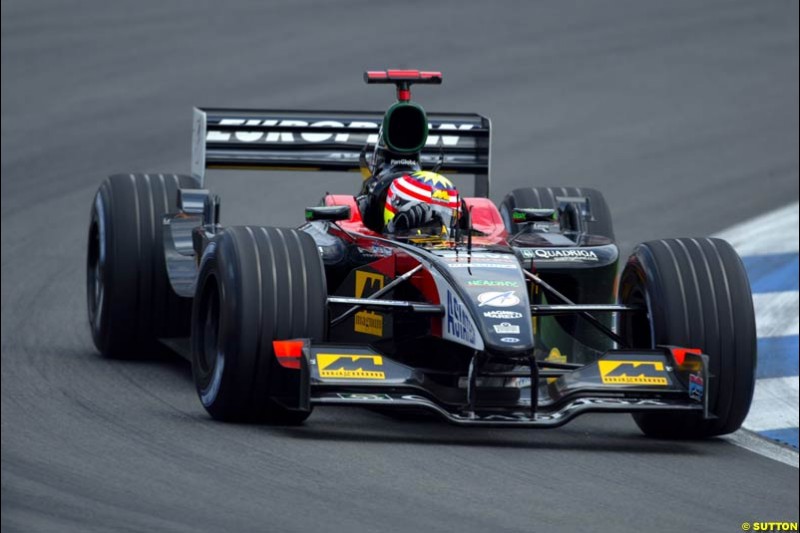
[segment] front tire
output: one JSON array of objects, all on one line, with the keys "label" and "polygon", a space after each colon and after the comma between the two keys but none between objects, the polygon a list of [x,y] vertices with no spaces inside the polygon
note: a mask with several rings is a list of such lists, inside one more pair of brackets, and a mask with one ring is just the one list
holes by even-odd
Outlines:
[{"label": "front tire", "polygon": [[[315,243],[309,235],[298,230],[246,226],[228,228],[207,246],[201,262],[192,317],[192,367],[197,392],[204,407],[214,419],[225,421],[265,422],[279,424],[298,424],[307,418],[312,410],[286,407],[300,402],[292,401],[300,395],[299,371],[284,368],[278,363],[273,351],[273,341],[300,338],[323,341],[327,327],[326,299],[327,293],[323,264]],[[280,401],[288,395],[290,401]]]},{"label": "front tire", "polygon": [[94,344],[103,356],[118,358],[146,358],[162,350],[157,338],[188,337],[192,300],[179,297],[171,288],[166,269],[162,232],[162,218],[168,211],[175,210],[178,188],[197,188],[197,183],[192,177],[172,174],[121,174],[111,176],[103,182],[97,192],[92,206],[88,240],[87,267],[87,300],[89,320]]},{"label": "front tire", "polygon": [[706,420],[697,413],[645,413],[633,415],[636,423],[647,436],[662,438],[702,438],[731,433],[740,427],[749,410],[753,394],[756,364],[756,330],[752,299],[748,279],[740,258],[726,241],[711,238],[695,239],[682,238],[653,241],[641,244],[634,250],[621,276],[619,294],[620,303],[647,306],[649,318],[643,313],[624,315],[620,321],[620,334],[634,348],[651,348],[661,344],[701,349],[710,359],[709,407],[717,418]]}]

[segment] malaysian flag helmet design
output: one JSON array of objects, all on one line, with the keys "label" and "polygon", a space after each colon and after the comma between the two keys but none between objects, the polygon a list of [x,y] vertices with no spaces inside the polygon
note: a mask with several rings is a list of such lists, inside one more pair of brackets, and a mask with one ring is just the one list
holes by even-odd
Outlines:
[{"label": "malaysian flag helmet design", "polygon": [[405,174],[393,181],[387,193],[384,212],[384,225],[388,228],[398,212],[418,204],[428,204],[430,213],[435,213],[445,226],[445,230],[450,227],[458,220],[460,212],[460,201],[459,194],[453,183],[446,177],[431,171],[418,171],[411,173]]}]

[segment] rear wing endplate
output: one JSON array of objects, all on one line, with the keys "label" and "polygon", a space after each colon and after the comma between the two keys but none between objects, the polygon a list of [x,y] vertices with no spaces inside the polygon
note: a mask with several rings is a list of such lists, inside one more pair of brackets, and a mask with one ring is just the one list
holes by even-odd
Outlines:
[{"label": "rear wing endplate", "polygon": [[[327,111],[289,111],[195,108],[193,117],[192,174],[203,186],[206,169],[296,170],[301,171],[356,171],[360,169],[359,156],[366,145],[377,143],[383,112]],[[430,169],[442,158],[443,162],[439,171],[444,174],[459,173],[475,175],[475,196],[488,197],[490,185],[490,119],[477,114],[429,113],[428,118],[430,128],[427,142],[420,155],[422,167]],[[371,158],[372,150],[367,149],[367,157]]]}]

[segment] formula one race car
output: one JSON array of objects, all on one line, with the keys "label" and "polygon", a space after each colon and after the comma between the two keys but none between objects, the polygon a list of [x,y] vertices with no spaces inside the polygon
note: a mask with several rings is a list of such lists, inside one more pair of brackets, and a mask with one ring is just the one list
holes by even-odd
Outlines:
[{"label": "formula one race car", "polygon": [[[317,405],[359,405],[384,410],[426,409],[457,425],[555,427],[589,411],[632,413],[643,432],[650,436],[694,438],[730,433],[741,426],[753,396],[756,349],[754,315],[749,285],[741,260],[726,241],[707,238],[666,239],[638,244],[618,278],[618,253],[607,203],[597,190],[572,187],[532,187],[513,190],[496,207],[489,198],[490,121],[477,114],[427,113],[411,99],[411,84],[441,84],[439,72],[392,70],[365,73],[367,83],[396,84],[397,100],[385,113],[216,109],[194,109],[192,175],[128,174],[111,176],[101,185],[93,203],[89,233],[87,281],[89,315],[94,342],[103,356],[137,357],[166,346],[190,358],[199,399],[213,419],[291,424],[304,421]],[[204,187],[208,169],[362,171],[365,183],[358,195],[327,194],[317,206],[305,207],[305,224],[297,229],[220,226],[219,198]],[[474,197],[461,197],[447,174],[474,175]]]}]

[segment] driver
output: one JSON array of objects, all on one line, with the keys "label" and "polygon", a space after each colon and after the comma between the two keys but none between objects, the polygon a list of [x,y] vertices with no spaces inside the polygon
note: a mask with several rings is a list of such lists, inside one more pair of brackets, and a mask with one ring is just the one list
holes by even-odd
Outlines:
[{"label": "driver", "polygon": [[449,229],[459,219],[460,201],[458,192],[451,181],[446,177],[434,172],[418,170],[412,173],[404,173],[391,181],[384,205],[384,232],[391,234],[406,234],[413,233],[435,235],[447,234]]},{"label": "driver", "polygon": [[422,107],[408,100],[409,94],[391,106],[385,113],[379,140],[376,144],[372,168],[366,161],[366,144],[361,156],[361,168],[365,179],[358,201],[364,224],[374,231],[396,235],[445,235],[458,219],[460,212],[460,200],[458,192],[450,180],[435,172],[421,170],[420,154],[428,138],[428,123],[426,114]]},{"label": "driver", "polygon": [[409,235],[413,234],[438,235],[447,234],[449,229],[459,220],[461,204],[459,194],[453,183],[446,177],[435,172],[421,170],[416,159],[408,159],[401,162],[395,160],[375,176],[366,180],[359,201],[363,221],[369,228],[377,232],[395,235]]}]

